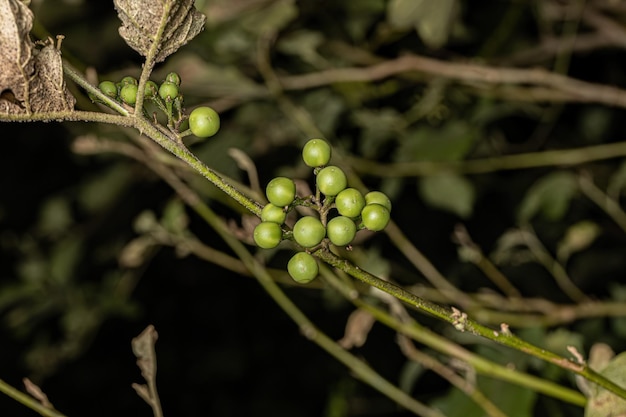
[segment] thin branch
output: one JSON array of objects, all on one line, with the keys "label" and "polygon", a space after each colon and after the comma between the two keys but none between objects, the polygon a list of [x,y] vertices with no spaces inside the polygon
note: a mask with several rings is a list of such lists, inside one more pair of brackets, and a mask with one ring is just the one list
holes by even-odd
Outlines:
[{"label": "thin branch", "polygon": [[595,161],[618,158],[626,156],[626,142],[613,143],[572,149],[553,150],[512,155],[508,155],[451,162],[421,161],[417,162],[381,163],[366,159],[353,157],[349,157],[349,162],[359,174],[383,177],[407,177],[435,175],[444,172],[455,172],[463,174],[483,174],[501,171],[526,169],[555,166],[570,166],[583,164]]},{"label": "thin branch", "polygon": [[588,173],[582,173],[578,178],[579,186],[582,193],[605,212],[625,233],[626,231],[626,214],[617,201],[612,198],[594,184]]},{"label": "thin branch", "polygon": [[[327,282],[358,308],[372,315],[376,320],[401,334],[405,335],[416,341],[440,352],[464,362],[470,366],[478,373],[512,383],[579,406],[584,406],[586,399],[580,392],[574,391],[547,380],[522,372],[518,369],[496,363],[474,353],[421,325],[411,318],[401,320],[375,305],[360,298],[351,285],[339,279],[327,267],[323,267],[319,270]],[[391,305],[400,302],[395,299],[381,292],[373,294],[382,299],[379,295],[384,295],[384,301]]]},{"label": "thin branch", "polygon": [[0,378],[0,391],[10,397],[44,417],[66,417],[65,415],[54,409],[43,405],[36,399],[16,389],[2,380]]},{"label": "thin branch", "polygon": [[407,336],[398,335],[398,343],[404,355],[412,361],[419,363],[436,373],[463,392],[485,411],[488,416],[495,417],[507,417],[502,410],[501,410],[474,385],[461,377],[450,368],[446,366],[433,357],[417,349]]},{"label": "thin branch", "polygon": [[626,107],[626,90],[600,84],[591,83],[555,73],[540,68],[528,69],[497,67],[461,62],[450,62],[414,55],[408,55],[363,68],[343,68],[333,69],[297,76],[286,76],[279,79],[284,89],[301,89],[318,87],[336,83],[355,82],[369,82],[379,80],[403,73],[414,72],[426,74],[430,76],[447,78],[469,84],[481,83],[489,85],[501,85],[506,84],[543,86],[566,94],[574,99],[620,107]]}]

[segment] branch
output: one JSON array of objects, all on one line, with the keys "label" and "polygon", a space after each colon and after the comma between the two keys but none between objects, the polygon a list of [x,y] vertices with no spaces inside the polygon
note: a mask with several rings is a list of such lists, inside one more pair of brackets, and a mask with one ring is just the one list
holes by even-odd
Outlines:
[{"label": "branch", "polygon": [[416,72],[426,74],[430,76],[446,78],[470,85],[478,83],[490,86],[497,85],[526,85],[547,87],[558,92],[563,93],[574,101],[582,101],[620,107],[626,107],[626,90],[600,84],[591,83],[555,73],[539,68],[531,69],[503,68],[460,62],[448,62],[415,55],[408,55],[363,68],[343,68],[327,70],[303,75],[282,77],[279,81],[284,89],[298,89],[313,88],[335,83],[358,82],[371,82],[407,72]]}]

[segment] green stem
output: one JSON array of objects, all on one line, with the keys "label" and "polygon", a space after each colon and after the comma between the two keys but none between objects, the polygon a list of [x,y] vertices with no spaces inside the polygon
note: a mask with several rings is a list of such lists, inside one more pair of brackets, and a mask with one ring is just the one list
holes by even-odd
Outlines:
[{"label": "green stem", "polygon": [[383,177],[409,177],[434,175],[444,172],[456,172],[464,174],[482,174],[507,170],[514,170],[555,166],[577,165],[600,160],[619,158],[626,155],[626,142],[613,143],[579,148],[536,152],[451,162],[420,161],[416,162],[403,162],[386,164],[360,158],[349,157],[350,164],[361,174]]},{"label": "green stem", "polygon": [[417,401],[382,377],[371,367],[347,351],[323,333],[318,330],[315,326],[304,314],[285,294],[276,283],[263,265],[258,262],[247,249],[232,233],[219,217],[191,191],[187,189],[183,189],[184,185],[165,175],[164,179],[168,180],[178,193],[194,211],[202,217],[220,236],[235,253],[248,269],[257,279],[264,289],[299,327],[304,336],[311,340],[349,368],[356,376],[400,405],[418,415],[429,417],[444,417],[441,413]]},{"label": "green stem", "polygon": [[385,292],[419,310],[425,312],[451,324],[458,330],[464,332],[466,331],[536,357],[582,376],[589,380],[626,399],[626,390],[592,370],[585,364],[577,363],[546,350],[533,345],[519,338],[511,333],[506,324],[501,325],[500,332],[482,325],[467,317],[467,315],[457,309],[448,309],[421,298],[392,283],[381,279],[357,267],[346,260],[342,259],[327,251],[318,250],[314,254],[325,262],[366,283]]},{"label": "green stem", "polygon": [[2,380],[0,378],[0,392],[2,392],[13,399],[27,407],[36,412],[42,416],[47,417],[65,417],[65,415],[52,408],[46,407],[44,406],[32,397],[16,389]]},{"label": "green stem", "polygon": [[326,268],[322,268],[321,273],[329,284],[336,289],[356,306],[372,315],[377,321],[402,334],[431,348],[469,364],[477,373],[485,375],[528,388],[532,390],[582,407],[586,404],[586,399],[580,392],[572,390],[538,377],[521,372],[520,370],[498,364],[473,353],[459,345],[421,325],[411,318],[404,320],[399,320],[386,311],[360,298],[351,286],[340,280]]}]

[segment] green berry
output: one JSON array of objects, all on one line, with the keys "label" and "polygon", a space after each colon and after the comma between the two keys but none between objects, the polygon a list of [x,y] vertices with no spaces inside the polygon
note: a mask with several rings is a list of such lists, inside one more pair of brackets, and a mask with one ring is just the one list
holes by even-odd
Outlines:
[{"label": "green berry", "polygon": [[158,93],[159,88],[157,84],[153,81],[149,80],[146,84],[144,92],[144,94],[146,98],[151,98],[155,97]]},{"label": "green berry", "polygon": [[363,226],[369,230],[376,231],[382,230],[386,227],[390,220],[390,213],[388,209],[382,205],[375,203],[367,204],[363,209],[361,213],[362,220]]},{"label": "green berry", "polygon": [[336,195],[335,202],[336,207],[340,215],[353,218],[359,216],[366,203],[365,199],[359,190],[352,188],[347,188]]},{"label": "green berry", "polygon": [[390,200],[387,195],[379,191],[370,191],[365,196],[365,204],[379,204],[385,207],[389,211],[391,211],[392,205]]},{"label": "green berry", "polygon": [[120,91],[119,95],[121,100],[125,103],[131,106],[135,104],[137,95],[138,87],[134,84],[128,83],[123,85]]},{"label": "green berry", "polygon": [[298,220],[293,227],[293,236],[296,242],[301,246],[307,248],[313,247],[319,244],[326,235],[326,229],[318,218],[310,216],[305,216]]},{"label": "green berry", "polygon": [[168,73],[165,79],[165,82],[169,82],[174,84],[178,87],[181,83],[181,79],[179,75],[175,72],[171,72],[169,73]]},{"label": "green berry", "polygon": [[329,144],[322,139],[311,139],[305,144],[303,148],[302,155],[304,161],[307,166],[314,167],[318,167],[327,165],[330,160],[331,156],[331,148]]},{"label": "green berry", "polygon": [[121,87],[122,86],[127,85],[138,85],[138,82],[136,78],[129,76],[125,76],[120,82]]},{"label": "green berry", "polygon": [[305,252],[299,252],[292,257],[289,261],[287,267],[289,275],[298,283],[305,284],[310,282],[315,279],[319,272],[318,264],[313,256]]},{"label": "green berry", "polygon": [[339,167],[333,166],[327,166],[318,172],[316,180],[316,184],[320,192],[327,196],[335,196],[345,189],[347,185],[347,178],[344,172]]},{"label": "green berry", "polygon": [[280,207],[284,207],[289,205],[295,200],[296,190],[295,183],[291,179],[284,177],[276,177],[269,182],[266,188],[266,195],[269,202],[274,205]]},{"label": "green berry", "polygon": [[261,215],[261,220],[263,221],[276,223],[281,225],[285,221],[286,213],[283,208],[275,205],[271,203],[267,203],[262,210]]},{"label": "green berry", "polygon": [[99,85],[99,89],[107,96],[111,98],[116,98],[118,94],[118,90],[116,84],[111,81],[102,81]]},{"label": "green berry", "polygon": [[215,135],[218,131],[220,127],[220,118],[216,111],[209,107],[203,106],[194,109],[189,116],[189,127],[191,131],[195,136],[203,138],[209,137]]},{"label": "green berry", "polygon": [[165,81],[167,82],[162,83],[160,87],[159,88],[159,96],[164,100],[173,100],[177,97],[179,93],[179,89],[178,86],[173,83],[169,82]]},{"label": "green berry", "polygon": [[356,225],[352,219],[344,216],[339,216],[330,220],[327,225],[327,236],[332,243],[338,246],[345,246],[351,243],[355,237],[357,229],[356,230]]},{"label": "green berry", "polygon": [[275,247],[279,244],[282,239],[282,231],[281,227],[277,223],[269,222],[260,222],[255,228],[253,234],[253,238],[256,244],[260,247],[266,249],[270,249]]}]

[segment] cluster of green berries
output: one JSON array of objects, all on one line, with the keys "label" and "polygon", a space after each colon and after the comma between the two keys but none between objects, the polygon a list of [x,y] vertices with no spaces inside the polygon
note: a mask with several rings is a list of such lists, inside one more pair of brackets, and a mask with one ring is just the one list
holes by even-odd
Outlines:
[{"label": "cluster of green berries", "polygon": [[[262,248],[274,248],[285,238],[291,238],[299,245],[308,251],[329,242],[337,246],[348,246],[354,239],[358,230],[363,229],[374,231],[382,231],[390,221],[391,202],[384,193],[377,191],[370,192],[365,195],[355,188],[348,188],[346,173],[337,166],[328,165],[331,157],[331,148],[327,142],[322,139],[311,139],[304,146],[302,156],[306,165],[313,168],[316,179],[316,195],[305,199],[296,198],[296,187],[294,181],[285,177],[274,178],[267,184],[266,195],[269,202],[261,211],[261,222],[254,230],[253,237],[256,244]],[[308,283],[318,275],[318,266],[314,257],[309,252],[299,252],[291,258],[288,264],[288,272],[295,281],[302,283]],[[302,205],[316,209],[320,216],[303,216],[295,224],[291,232],[284,232],[282,226],[288,212],[296,205]],[[336,209],[337,215],[331,216],[332,209]]]},{"label": "cluster of green berries", "polygon": [[[169,72],[160,86],[152,80],[146,81],[144,96],[147,101],[151,101],[168,116],[168,126],[177,128],[185,117],[183,110],[183,97],[179,90],[182,78],[175,72]],[[209,107],[203,106],[193,110],[189,116],[189,128],[196,137],[206,138],[216,134],[220,126],[220,119],[216,111]],[[135,106],[138,89],[138,80],[132,77],[126,76],[116,83],[109,81],[102,81],[99,85],[100,92],[111,98],[131,106]]]},{"label": "cluster of green berries", "polygon": [[[108,80],[100,82],[98,87],[102,93],[111,98],[122,102],[132,106],[136,103],[136,99],[138,90],[138,80],[130,76],[126,76],[116,83]],[[179,89],[181,81],[180,76],[174,72],[170,72],[160,86],[153,81],[148,81],[145,86],[144,95],[147,100],[156,100],[158,96],[161,100],[168,100],[173,101],[179,97]]]}]

